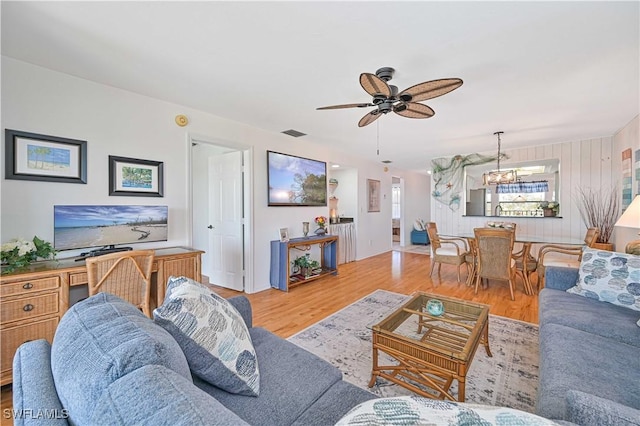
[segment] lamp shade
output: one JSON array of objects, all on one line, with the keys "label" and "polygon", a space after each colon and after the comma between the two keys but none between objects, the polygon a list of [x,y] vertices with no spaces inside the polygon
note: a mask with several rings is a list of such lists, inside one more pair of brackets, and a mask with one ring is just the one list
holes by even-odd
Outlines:
[{"label": "lamp shade", "polygon": [[616,227],[621,227],[636,228],[640,229],[640,195],[637,195],[631,204],[627,208],[622,215],[615,224]]}]

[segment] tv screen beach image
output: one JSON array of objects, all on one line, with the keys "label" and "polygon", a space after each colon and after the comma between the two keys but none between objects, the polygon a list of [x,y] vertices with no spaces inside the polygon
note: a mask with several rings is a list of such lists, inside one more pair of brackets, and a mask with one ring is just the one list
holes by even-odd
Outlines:
[{"label": "tv screen beach image", "polygon": [[143,242],[167,241],[168,236],[168,206],[99,206],[95,205],[77,206],[70,205],[68,206],[54,206],[54,245],[56,250],[65,250]]}]

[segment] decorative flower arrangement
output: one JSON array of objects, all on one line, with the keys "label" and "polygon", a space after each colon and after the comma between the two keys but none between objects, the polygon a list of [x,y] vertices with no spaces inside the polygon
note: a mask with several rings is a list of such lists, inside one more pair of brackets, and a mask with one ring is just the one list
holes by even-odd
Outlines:
[{"label": "decorative flower arrangement", "polygon": [[552,210],[557,214],[559,210],[559,203],[557,202],[552,202],[544,201],[539,204],[539,208],[543,209],[548,209]]},{"label": "decorative flower arrangement", "polygon": [[315,218],[315,221],[320,228],[324,228],[327,222],[327,218],[324,216],[319,216]]},{"label": "decorative flower arrangement", "polygon": [[15,269],[28,266],[32,262],[39,258],[46,259],[55,257],[56,252],[51,244],[35,236],[33,240],[29,241],[22,239],[14,239],[4,244],[0,247],[3,274],[13,272]]}]

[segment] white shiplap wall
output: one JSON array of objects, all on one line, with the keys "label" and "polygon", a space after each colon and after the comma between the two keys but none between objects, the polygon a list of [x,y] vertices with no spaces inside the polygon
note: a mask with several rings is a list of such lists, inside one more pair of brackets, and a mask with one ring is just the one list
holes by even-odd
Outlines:
[{"label": "white shiplap wall", "polygon": [[[574,201],[577,187],[608,188],[613,184],[620,184],[619,177],[614,177],[612,166],[613,154],[613,144],[612,137],[600,138],[518,149],[504,151],[510,158],[503,163],[506,169],[509,164],[533,160],[560,159],[560,210],[561,218],[525,218],[511,217],[504,219],[517,223],[519,235],[535,235],[547,238],[567,237],[572,238],[583,238],[586,230]],[[431,209],[431,219],[436,222],[439,232],[445,234],[472,233],[474,227],[483,227],[489,218],[481,217],[463,217],[463,208],[453,212],[448,207],[432,198]]]}]

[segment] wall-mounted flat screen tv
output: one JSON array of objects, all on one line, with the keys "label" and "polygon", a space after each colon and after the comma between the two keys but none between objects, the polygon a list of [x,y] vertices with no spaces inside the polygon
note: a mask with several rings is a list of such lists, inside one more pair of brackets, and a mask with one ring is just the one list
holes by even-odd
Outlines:
[{"label": "wall-mounted flat screen tv", "polygon": [[98,247],[114,246],[122,244],[168,241],[168,206],[116,205],[55,205],[54,210],[54,246],[56,250],[67,250]]},{"label": "wall-mounted flat screen tv", "polygon": [[268,186],[268,206],[327,206],[326,162],[270,151],[267,152]]}]

